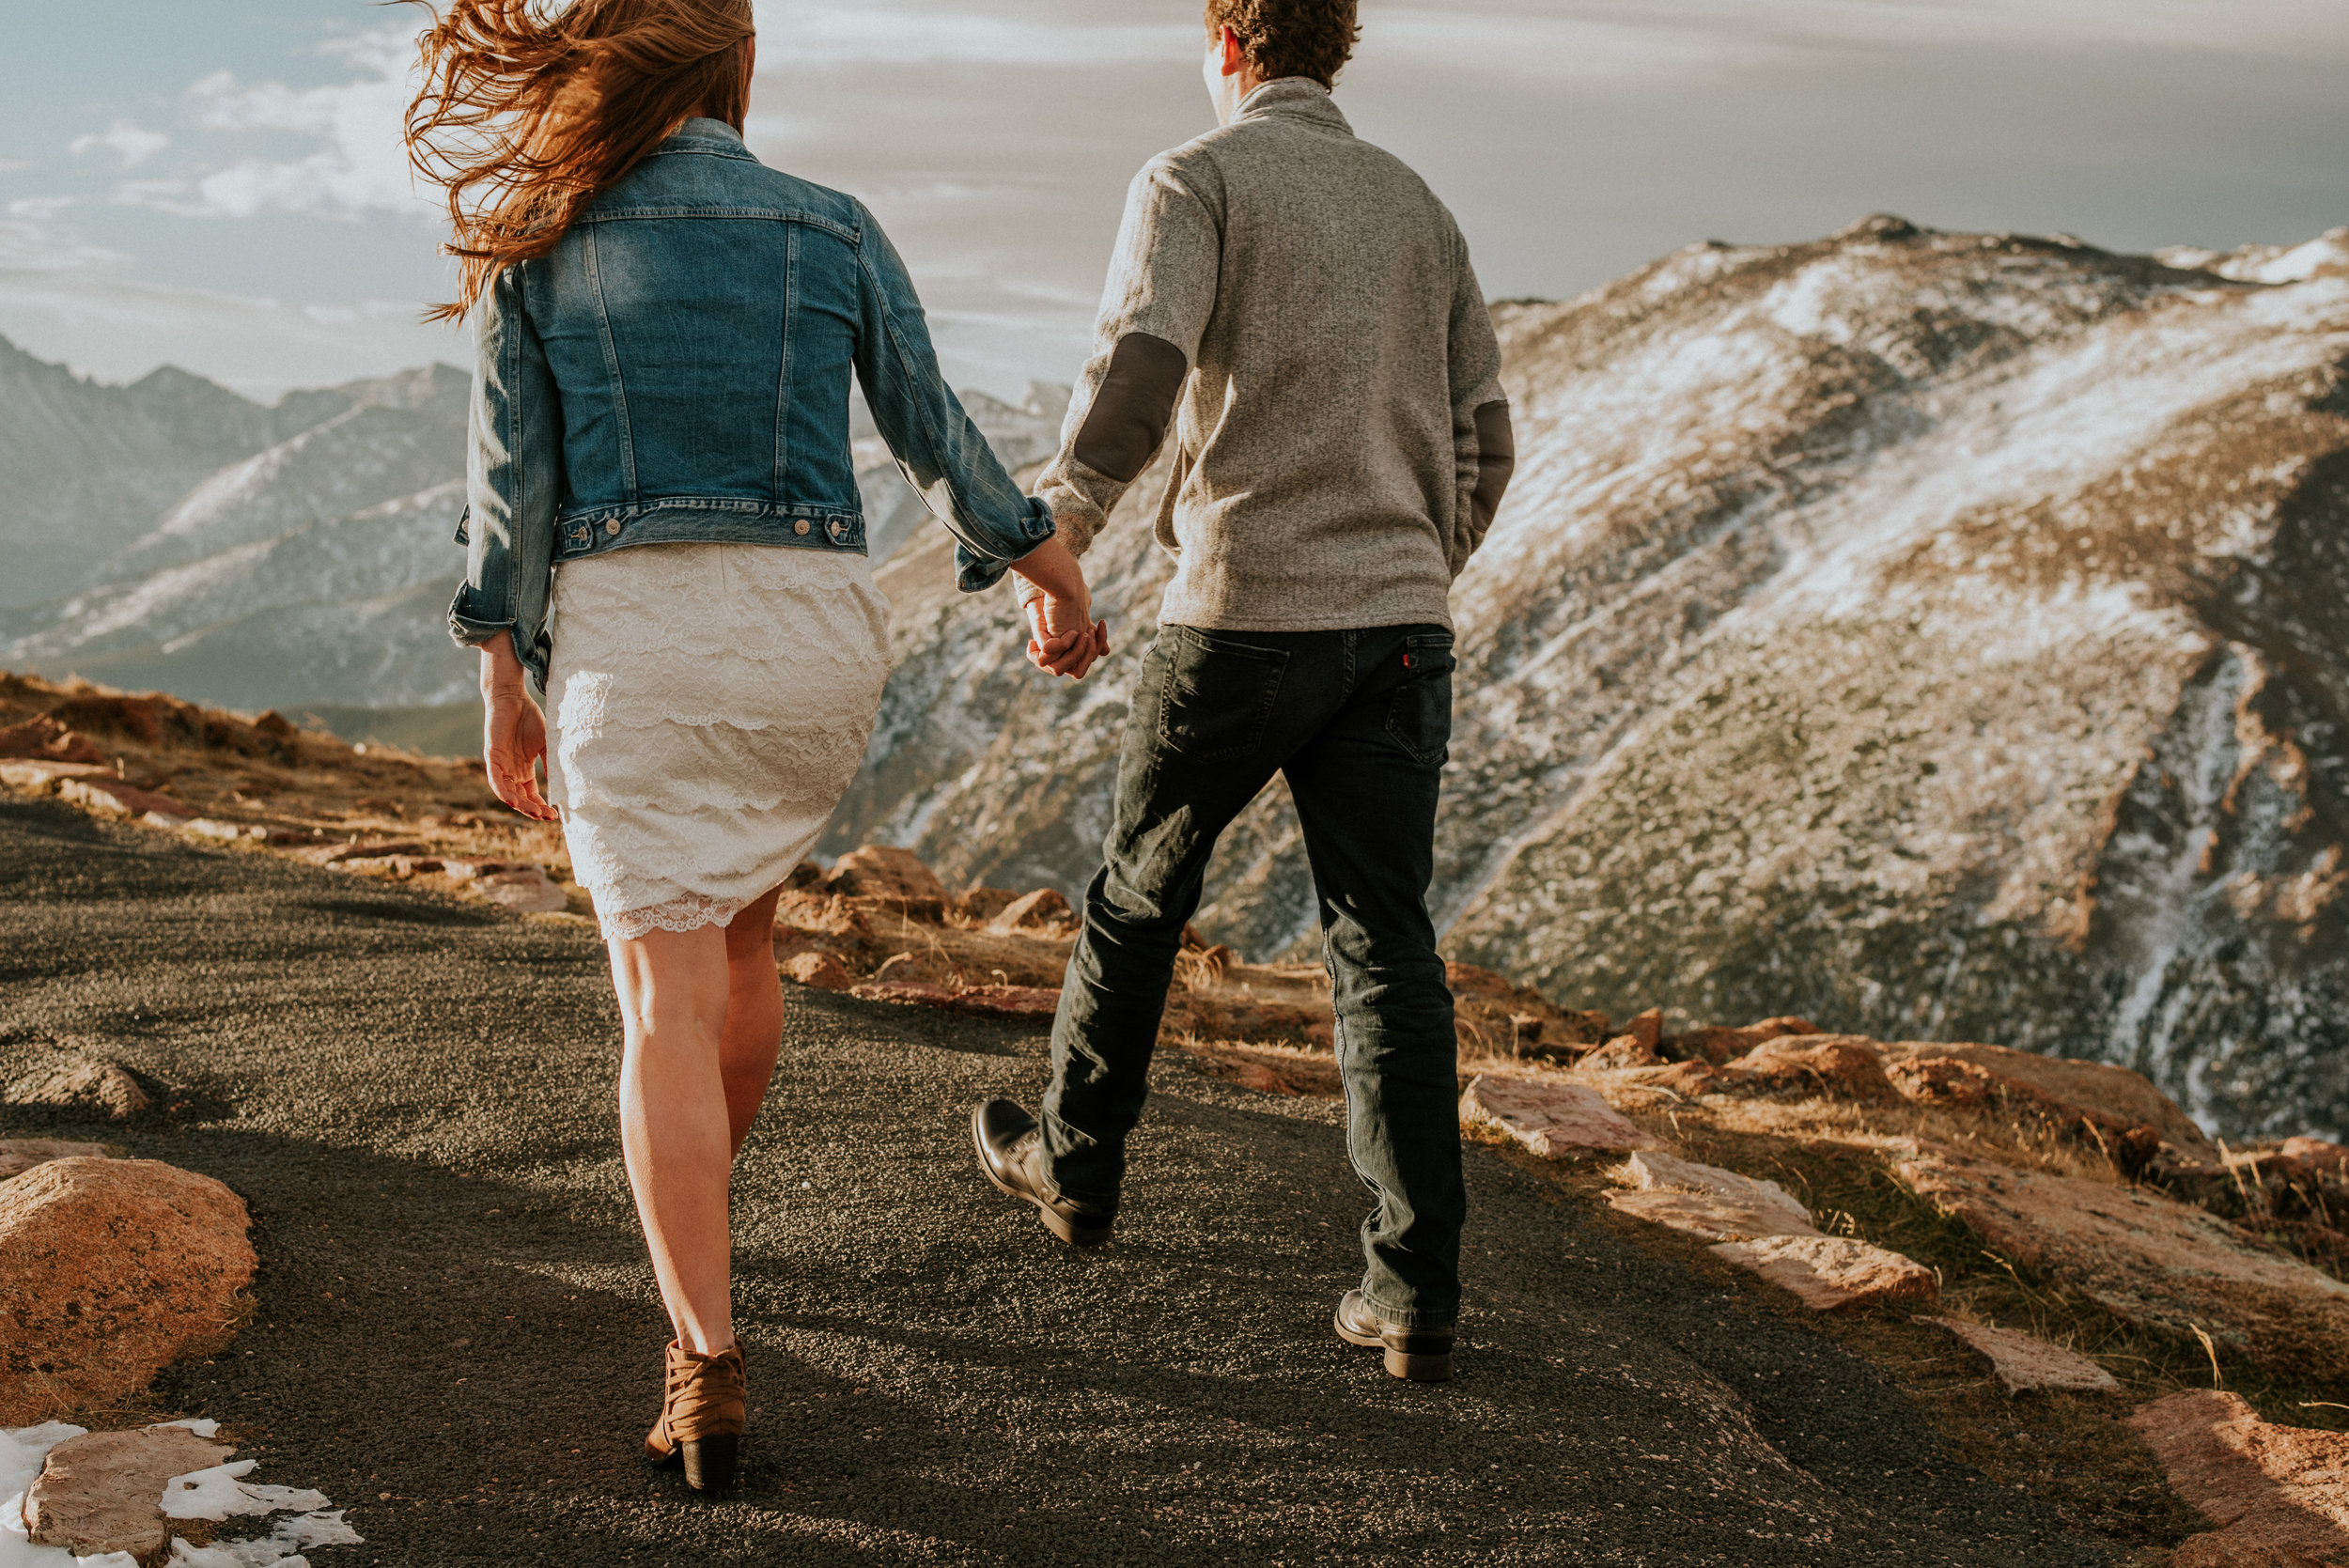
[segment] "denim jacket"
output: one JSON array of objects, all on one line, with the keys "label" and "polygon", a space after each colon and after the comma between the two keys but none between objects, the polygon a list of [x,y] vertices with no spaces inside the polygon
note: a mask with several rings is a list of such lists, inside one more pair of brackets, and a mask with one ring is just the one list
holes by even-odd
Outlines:
[{"label": "denim jacket", "polygon": [[728,126],[696,116],[585,210],[549,256],[505,269],[476,304],[478,365],[470,420],[466,580],[449,610],[452,636],[470,646],[505,633],[542,686],[552,647],[547,622],[553,564],[630,546],[680,541],[749,543],[864,552],[864,527],[849,447],[848,379],[852,370],[906,478],[957,537],[959,586],[982,590],[1055,532],[1049,506],[1021,494],[941,376],[922,310],[901,259],[861,202],[761,165]]}]

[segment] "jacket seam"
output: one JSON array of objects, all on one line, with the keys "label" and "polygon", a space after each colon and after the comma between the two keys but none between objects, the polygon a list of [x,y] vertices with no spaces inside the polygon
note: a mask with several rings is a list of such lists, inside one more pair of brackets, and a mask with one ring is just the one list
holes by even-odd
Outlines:
[{"label": "jacket seam", "polygon": [[789,456],[788,420],[791,405],[793,326],[796,310],[799,257],[799,234],[796,228],[786,230],[779,370],[775,400],[774,429],[774,453],[771,487],[777,495],[784,493]]},{"label": "jacket seam", "polygon": [[825,230],[849,242],[862,245],[861,231],[818,213],[798,210],[745,208],[734,206],[718,207],[672,207],[613,209],[587,214],[575,220],[576,225],[593,225],[611,222],[657,220],[665,218],[724,219],[798,224]]},{"label": "jacket seam", "polygon": [[[857,252],[858,262],[880,304],[883,330],[888,337],[891,353],[898,361],[898,374],[909,384],[919,384],[920,380],[910,355],[907,351],[897,327],[896,314],[887,293],[860,243]],[[931,422],[931,411],[925,399],[911,399],[933,458],[943,463],[945,443],[941,433]],[[949,477],[947,484],[950,507],[960,513],[960,501]]]},{"label": "jacket seam", "polygon": [[583,249],[587,279],[596,303],[599,340],[613,386],[614,415],[618,429],[624,489],[631,504],[639,497],[636,465],[624,381],[600,277],[598,244],[592,230],[583,237]]}]

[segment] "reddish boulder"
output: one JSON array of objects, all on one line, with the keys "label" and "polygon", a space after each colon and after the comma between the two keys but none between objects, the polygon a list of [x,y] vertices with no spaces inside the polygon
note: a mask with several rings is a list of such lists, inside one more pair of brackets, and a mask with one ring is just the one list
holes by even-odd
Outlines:
[{"label": "reddish boulder", "polygon": [[853,977],[836,955],[828,952],[811,949],[798,953],[782,965],[782,973],[798,983],[817,988],[844,992],[854,985]]},{"label": "reddish boulder", "polygon": [[1819,1312],[1859,1309],[1902,1301],[1935,1299],[1939,1283],[1932,1271],[1900,1254],[1849,1237],[1826,1235],[1773,1235],[1715,1244],[1708,1251],[1797,1295],[1805,1304]]},{"label": "reddish boulder", "polygon": [[1799,1017],[1781,1017],[1740,1027],[1705,1027],[1660,1040],[1657,1048],[1667,1060],[1698,1062],[1718,1067],[1770,1040],[1788,1035],[1809,1035],[1821,1033],[1816,1026]]},{"label": "reddish boulder", "polygon": [[1892,1101],[1899,1096],[1888,1079],[1874,1042],[1851,1035],[1788,1035],[1767,1041],[1725,1065],[1734,1081],[1772,1093],[1787,1092],[1868,1103]]},{"label": "reddish boulder", "polygon": [[48,715],[41,715],[0,731],[0,758],[48,761],[73,764],[101,765],[108,761],[104,753],[86,737],[75,732]]},{"label": "reddish boulder", "polygon": [[1073,929],[1076,923],[1075,911],[1066,897],[1056,890],[1040,889],[1018,898],[1004,908],[990,921],[988,929],[1000,934],[1026,933],[1056,934]]},{"label": "reddish boulder", "polygon": [[1945,1317],[1922,1316],[1914,1320],[1942,1327],[1991,1361],[1993,1373],[2011,1394],[2045,1390],[2095,1392],[2117,1392],[2120,1385],[2105,1368],[2082,1353],[2052,1343],[2019,1330]]},{"label": "reddish boulder", "polygon": [[1970,1063],[2009,1086],[2028,1092],[2062,1111],[2093,1114],[2106,1130],[2152,1126],[2160,1139],[2188,1152],[2207,1156],[2213,1149],[2207,1138],[2186,1112],[2140,1074],[2111,1063],[2046,1056],[1990,1044],[1891,1042],[1875,1048],[1888,1069],[1917,1059]]},{"label": "reddish boulder", "polygon": [[2339,1568],[2349,1560],[2349,1434],[2270,1425],[2237,1395],[2214,1389],[2171,1394],[2140,1407],[2128,1421],[2153,1450],[2173,1490],[2218,1528],[2181,1543],[2173,1559],[2174,1568]]},{"label": "reddish boulder", "polygon": [[42,1164],[0,1185],[0,1424],[29,1424],[77,1407],[120,1404],[146,1388],[157,1372],[184,1354],[221,1343],[234,1329],[237,1296],[257,1267],[244,1203],[222,1183],[155,1161],[65,1158]]},{"label": "reddish boulder", "polygon": [[1462,1121],[1496,1125],[1537,1156],[1555,1157],[1659,1147],[1662,1141],[1620,1114],[1597,1093],[1582,1085],[1544,1082],[1481,1075],[1470,1081],[1458,1105]]},{"label": "reddish boulder", "polygon": [[947,900],[946,889],[934,873],[910,851],[894,846],[866,845],[839,858],[823,884],[825,891],[846,896],[865,898]]},{"label": "reddish boulder", "polygon": [[90,810],[135,817],[153,813],[185,820],[195,815],[188,805],[173,797],[157,792],[134,788],[118,781],[109,782],[98,777],[87,776],[62,780],[57,790],[61,798]]},{"label": "reddish boulder", "polygon": [[1022,896],[1012,890],[978,886],[954,897],[947,906],[949,914],[963,924],[986,925]]},{"label": "reddish boulder", "polygon": [[1579,1065],[1594,1070],[1606,1071],[1655,1067],[1662,1064],[1663,1061],[1651,1043],[1643,1042],[1638,1034],[1626,1033],[1614,1037],[1580,1057]]},{"label": "reddish boulder", "polygon": [[62,1058],[31,1069],[9,1085],[5,1098],[9,1105],[101,1111],[112,1121],[124,1122],[148,1109],[153,1101],[136,1077],[119,1063],[78,1053],[69,1053]]}]

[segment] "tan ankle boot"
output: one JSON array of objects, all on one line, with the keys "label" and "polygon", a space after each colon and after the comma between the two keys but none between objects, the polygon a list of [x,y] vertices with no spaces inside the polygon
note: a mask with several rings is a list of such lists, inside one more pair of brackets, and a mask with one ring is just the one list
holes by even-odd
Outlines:
[{"label": "tan ankle boot", "polygon": [[734,1486],[746,1421],[746,1371],[739,1342],[725,1351],[706,1357],[687,1350],[674,1341],[667,1346],[663,1410],[646,1439],[646,1459],[664,1467],[681,1463],[688,1484],[697,1490],[726,1490]]}]

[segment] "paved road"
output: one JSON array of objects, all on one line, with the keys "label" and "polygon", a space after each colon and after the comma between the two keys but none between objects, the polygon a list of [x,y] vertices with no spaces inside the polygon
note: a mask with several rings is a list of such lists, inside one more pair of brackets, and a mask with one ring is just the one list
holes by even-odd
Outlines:
[{"label": "paved road", "polygon": [[[190,1111],[129,1132],[136,1152],[220,1176],[248,1199],[257,1222],[259,1317],[226,1356],[165,1374],[164,1398],[230,1423],[271,1482],[326,1489],[370,1543],[318,1554],[317,1564],[1402,1563],[2067,1565],[2107,1561],[2032,1500],[1949,1463],[1906,1399],[1836,1347],[1610,1240],[1503,1162],[1477,1153],[1463,1375],[1447,1388],[1404,1386],[1328,1333],[1329,1309],[1359,1271],[1351,1230],[1363,1208],[1332,1106],[1257,1095],[1168,1067],[1134,1161],[1139,1181],[1117,1245],[1076,1256],[974,1175],[962,1131],[970,1102],[1038,1085],[1043,1042],[1019,1029],[796,992],[782,1071],[739,1173],[740,1322],[752,1365],[755,1451],[739,1498],[713,1505],[631,1460],[657,1397],[663,1325],[631,1219],[611,1113],[617,1019],[589,935],[244,852],[196,848],[20,800],[0,803],[0,1070],[49,1039],[79,1036],[196,1094]],[[14,1111],[17,1128],[79,1130],[61,1116]]]}]

